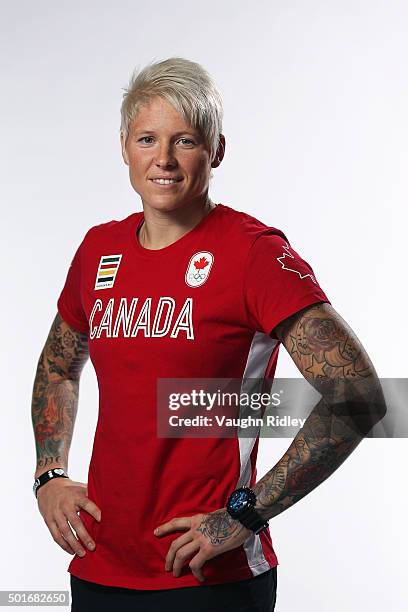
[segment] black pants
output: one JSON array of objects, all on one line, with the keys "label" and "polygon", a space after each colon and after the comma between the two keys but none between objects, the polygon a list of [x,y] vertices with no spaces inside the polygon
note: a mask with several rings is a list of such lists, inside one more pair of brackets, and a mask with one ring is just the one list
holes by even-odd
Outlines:
[{"label": "black pants", "polygon": [[94,610],[101,612],[217,612],[225,611],[242,612],[273,612],[275,607],[277,583],[277,566],[253,578],[237,582],[176,588],[177,589],[145,590],[106,586],[83,580],[71,575],[71,589],[72,603],[71,612],[90,612]]}]

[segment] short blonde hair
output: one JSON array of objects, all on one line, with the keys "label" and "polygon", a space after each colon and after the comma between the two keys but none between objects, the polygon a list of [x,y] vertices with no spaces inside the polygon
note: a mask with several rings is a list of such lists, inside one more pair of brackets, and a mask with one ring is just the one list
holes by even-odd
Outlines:
[{"label": "short blonde hair", "polygon": [[219,144],[219,136],[222,132],[223,108],[221,96],[214,81],[207,71],[198,63],[179,57],[173,57],[157,62],[150,62],[146,67],[139,71],[135,69],[130,78],[128,86],[124,89],[123,100],[121,106],[121,124],[120,129],[126,142],[131,122],[136,116],[140,106],[146,103],[155,96],[161,96],[178,110],[189,125],[198,130],[204,140],[213,161]]}]

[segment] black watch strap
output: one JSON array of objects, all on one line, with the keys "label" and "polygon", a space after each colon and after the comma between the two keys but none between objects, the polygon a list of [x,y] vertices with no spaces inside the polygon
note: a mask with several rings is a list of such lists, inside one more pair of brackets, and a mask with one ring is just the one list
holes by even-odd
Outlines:
[{"label": "black watch strap", "polygon": [[268,527],[269,523],[263,519],[253,507],[248,507],[243,509],[238,519],[244,526],[251,530],[256,534],[260,533],[262,531]]},{"label": "black watch strap", "polygon": [[[256,496],[254,492],[250,487],[244,486],[245,487],[240,487],[231,493],[226,503],[226,509],[227,511],[233,519],[238,521],[247,528],[257,534],[258,534],[269,526],[269,523],[259,514],[255,508],[256,500]],[[245,493],[246,501],[246,505],[238,509],[236,507],[238,493],[241,497]],[[238,499],[242,506],[242,501]]]},{"label": "black watch strap", "polygon": [[37,496],[37,492],[40,487],[50,480],[56,478],[61,477],[68,478],[68,474],[61,468],[54,468],[49,470],[48,470],[42,474],[37,478],[36,477],[33,487],[33,491],[36,498]]}]

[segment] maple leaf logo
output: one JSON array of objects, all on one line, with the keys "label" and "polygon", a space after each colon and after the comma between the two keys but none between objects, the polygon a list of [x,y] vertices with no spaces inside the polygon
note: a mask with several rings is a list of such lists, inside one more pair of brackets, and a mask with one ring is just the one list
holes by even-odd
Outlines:
[{"label": "maple leaf logo", "polygon": [[199,260],[194,262],[194,266],[197,270],[201,270],[206,267],[209,263],[209,262],[205,257],[201,257]]},{"label": "maple leaf logo", "polygon": [[[291,271],[299,275],[301,279],[308,277],[314,282],[312,283],[318,284],[314,276],[310,272],[306,272],[306,268],[304,264],[296,260],[295,256],[290,252],[290,248],[287,242],[283,248],[284,252],[281,256],[276,258],[280,264],[283,270]],[[300,266],[301,270],[297,269]],[[303,267],[303,272],[301,271]]]},{"label": "maple leaf logo", "polygon": [[190,287],[201,287],[207,280],[213,265],[214,259],[214,255],[208,251],[197,251],[190,257],[185,276],[185,282]]}]

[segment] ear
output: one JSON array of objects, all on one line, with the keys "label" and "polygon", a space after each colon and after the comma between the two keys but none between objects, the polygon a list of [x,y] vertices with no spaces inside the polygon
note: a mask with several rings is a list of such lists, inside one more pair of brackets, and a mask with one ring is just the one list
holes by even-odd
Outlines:
[{"label": "ear", "polygon": [[126,149],[126,143],[123,132],[121,130],[120,132],[120,137],[122,156],[123,160],[126,165],[129,165],[129,160],[128,155]]},{"label": "ear", "polygon": [[211,168],[215,168],[219,166],[224,156],[225,152],[225,139],[224,135],[220,133],[219,136],[219,142],[215,157],[214,158],[211,164]]}]

